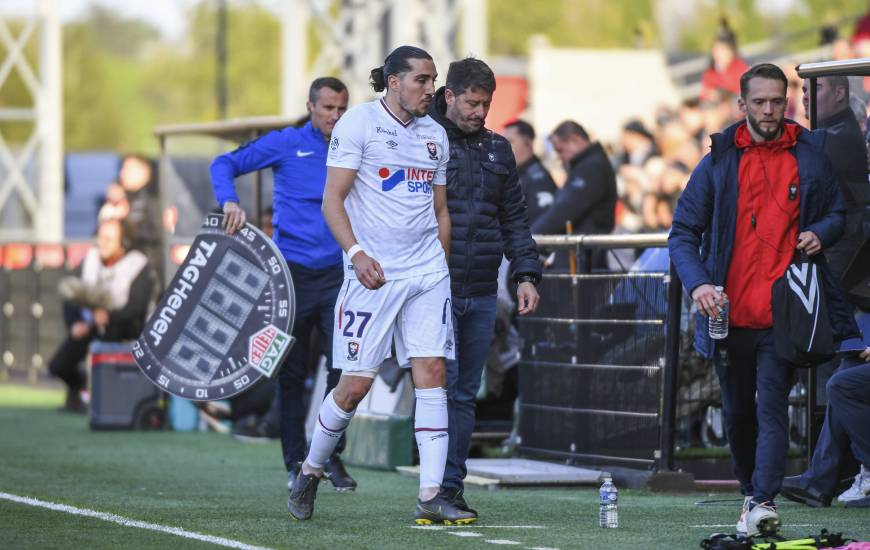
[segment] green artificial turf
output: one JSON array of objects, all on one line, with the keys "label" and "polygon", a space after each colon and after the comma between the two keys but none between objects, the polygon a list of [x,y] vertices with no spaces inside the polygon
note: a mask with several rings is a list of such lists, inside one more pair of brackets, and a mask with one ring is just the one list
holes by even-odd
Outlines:
[{"label": "green artificial turf", "polygon": [[[597,494],[594,488],[488,490],[470,487],[465,495],[482,514],[479,526],[426,530],[414,529],[412,518],[417,480],[394,473],[356,468],[350,469],[360,485],[356,493],[338,494],[322,483],[311,522],[293,522],[286,512],[286,480],[278,443],[242,444],[225,435],[210,433],[136,432],[90,432],[85,417],[55,412],[61,394],[0,384],[0,492],[79,507],[265,547],[340,550],[366,548],[410,550],[416,548],[492,549],[503,545],[516,548],[561,548],[655,549],[698,548],[701,539],[713,532],[732,532],[741,501],[737,494],[664,495],[621,489],[620,494],[620,529],[608,530],[597,528]],[[35,507],[0,499],[0,548],[219,548],[212,544]],[[781,502],[786,535],[798,537],[826,528],[870,540],[870,509],[850,510],[839,507],[817,510]],[[695,504],[704,499],[729,499],[726,503]],[[538,526],[531,530],[510,526]],[[514,541],[512,545],[487,541]]]}]

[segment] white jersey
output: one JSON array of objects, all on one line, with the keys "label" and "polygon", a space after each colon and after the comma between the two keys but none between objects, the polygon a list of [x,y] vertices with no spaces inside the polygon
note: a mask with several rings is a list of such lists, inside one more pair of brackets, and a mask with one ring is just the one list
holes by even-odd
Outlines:
[{"label": "white jersey", "polygon": [[[327,166],[357,170],[357,176],[344,204],[356,239],[365,252],[380,263],[387,280],[401,279],[448,269],[445,254],[438,238],[438,228],[433,205],[432,185],[446,185],[446,168],[449,158],[449,145],[445,130],[429,116],[411,118],[407,125],[390,112],[382,99],[351,108],[340,118],[333,131],[327,159]],[[355,274],[345,252],[345,279],[355,279]]]}]

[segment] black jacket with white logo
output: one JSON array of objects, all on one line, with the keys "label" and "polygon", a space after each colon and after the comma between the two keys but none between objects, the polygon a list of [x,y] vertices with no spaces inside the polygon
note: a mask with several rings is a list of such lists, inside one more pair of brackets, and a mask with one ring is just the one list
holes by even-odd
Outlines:
[{"label": "black jacket with white logo", "polygon": [[515,161],[509,142],[501,136],[485,128],[473,134],[465,134],[445,116],[446,108],[444,88],[440,88],[431,105],[429,115],[446,129],[450,144],[450,158],[447,170],[447,195],[452,228],[449,263],[452,294],[465,297],[496,294],[499,265],[504,254],[511,262],[510,274],[513,281],[526,274],[540,280],[542,267],[531,235],[525,201],[518,179]]},{"label": "black jacket with white logo", "polygon": [[517,168],[520,184],[524,194],[530,223],[534,224],[539,217],[552,205],[558,189],[551,175],[537,156],[533,156]]}]

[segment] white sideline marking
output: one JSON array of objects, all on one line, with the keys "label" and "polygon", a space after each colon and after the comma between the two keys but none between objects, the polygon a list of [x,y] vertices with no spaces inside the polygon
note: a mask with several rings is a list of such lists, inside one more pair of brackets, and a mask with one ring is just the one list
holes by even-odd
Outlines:
[{"label": "white sideline marking", "polygon": [[544,526],[534,525],[476,525],[424,525],[422,526],[418,525],[410,526],[411,528],[423,530],[432,530],[457,529],[544,529]]},{"label": "white sideline marking", "polygon": [[460,531],[456,532],[448,532],[447,534],[460,537],[479,537],[483,536],[482,534],[468,531]]},{"label": "white sideline marking", "polygon": [[81,516],[89,517],[118,524],[123,526],[132,527],[160,532],[242,550],[272,550],[265,547],[256,546],[229,539],[189,531],[179,528],[160,525],[126,518],[117,515],[66,505],[0,492],[0,498],[21,504],[39,507]]},{"label": "white sideline marking", "polygon": [[[707,525],[690,525],[691,528],[696,529],[704,528],[705,529],[709,528],[726,527],[734,527],[735,524],[731,523],[723,523],[725,524]],[[786,527],[817,527],[816,523],[789,523]]]},{"label": "white sideline marking", "polygon": [[489,540],[485,540],[485,542],[493,544],[502,545],[520,545],[520,543],[515,541],[510,540],[498,539],[493,539]]},{"label": "white sideline marking", "polygon": [[530,547],[526,550],[559,550],[558,548],[544,547]]}]

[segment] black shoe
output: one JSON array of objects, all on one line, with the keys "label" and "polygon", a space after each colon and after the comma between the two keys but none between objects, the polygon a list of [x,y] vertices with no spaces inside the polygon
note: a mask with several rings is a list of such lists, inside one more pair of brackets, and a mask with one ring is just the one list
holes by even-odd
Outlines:
[{"label": "black shoe", "polygon": [[781,494],[792,501],[812,507],[830,507],[831,503],[832,497],[824,495],[815,489],[807,485],[802,476],[798,475],[784,478],[782,483]]},{"label": "black shoe", "polygon": [[464,490],[456,488],[442,488],[439,493],[439,495],[456,507],[461,510],[472,514],[476,517],[478,517],[478,513],[475,509],[470,508],[464,498]]},{"label": "black shoe", "polygon": [[425,502],[417,501],[415,512],[415,523],[421,525],[439,524],[456,525],[460,525],[471,524],[477,520],[476,514],[467,511],[461,510],[449,502],[439,494],[433,498]]},{"label": "black shoe", "polygon": [[288,481],[287,483],[288,491],[292,492],[293,485],[301,470],[301,462],[297,462],[292,465],[288,471]]},{"label": "black shoe", "polygon": [[305,475],[301,470],[293,484],[288,503],[288,509],[291,516],[298,520],[309,520],[313,513],[314,502],[320,478],[314,475]]},{"label": "black shoe", "polygon": [[343,492],[353,492],[357,486],[357,483],[346,470],[339,454],[333,454],[324,466],[324,477],[330,481],[336,491]]}]

